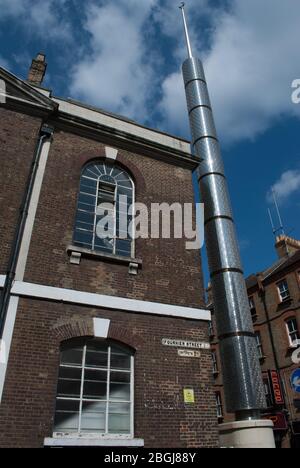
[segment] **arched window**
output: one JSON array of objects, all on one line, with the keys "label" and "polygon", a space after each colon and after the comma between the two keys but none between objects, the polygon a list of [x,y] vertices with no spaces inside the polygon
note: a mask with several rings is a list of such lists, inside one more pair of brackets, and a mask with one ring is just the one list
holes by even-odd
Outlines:
[{"label": "arched window", "polygon": [[[95,251],[101,251],[105,253],[129,257],[134,256],[133,245],[133,233],[128,231],[132,218],[130,215],[130,208],[134,202],[134,185],[130,176],[120,167],[112,163],[102,162],[93,162],[85,167],[81,176],[80,189],[75,226],[74,238],[73,240],[75,244],[89,249]],[[105,231],[104,239],[99,233],[99,226],[110,218],[110,222]]]},{"label": "arched window", "polygon": [[100,436],[111,435],[127,435],[133,438],[133,355],[129,350],[113,343],[99,341],[92,338],[78,343],[66,343],[62,348],[61,352],[54,429],[54,434],[75,434],[79,435],[96,434]]}]

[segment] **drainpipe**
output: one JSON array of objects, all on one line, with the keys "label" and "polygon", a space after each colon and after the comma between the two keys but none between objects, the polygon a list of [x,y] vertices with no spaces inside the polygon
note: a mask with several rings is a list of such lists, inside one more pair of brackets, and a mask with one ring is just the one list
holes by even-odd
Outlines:
[{"label": "drainpipe", "polygon": [[0,340],[2,339],[12,288],[16,273],[16,269],[20,251],[23,236],[26,222],[33,189],[40,160],[42,146],[44,142],[52,137],[54,129],[46,125],[43,125],[40,131],[40,135],[36,146],[32,163],[25,191],[21,205],[16,229],[15,231],[13,243],[8,264],[8,268],[4,286],[0,298]]}]

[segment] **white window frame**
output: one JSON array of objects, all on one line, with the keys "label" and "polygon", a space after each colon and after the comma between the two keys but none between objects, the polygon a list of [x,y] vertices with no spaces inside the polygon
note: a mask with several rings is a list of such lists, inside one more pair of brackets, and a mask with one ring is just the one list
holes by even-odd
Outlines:
[{"label": "white window frame", "polygon": [[213,373],[214,375],[219,374],[219,369],[217,355],[217,353],[214,349],[211,354],[212,354],[213,369]]},{"label": "white window frame", "polygon": [[216,401],[217,415],[218,419],[222,419],[224,418],[223,407],[222,399],[221,394],[220,392],[216,392],[215,397],[216,395]]},{"label": "white window frame", "polygon": [[252,317],[252,318],[256,318],[257,316],[257,312],[256,305],[254,300],[254,296],[250,296],[249,299],[249,304],[250,310]]},{"label": "white window frame", "polygon": [[[126,174],[126,177],[130,180],[131,184],[132,198],[132,207],[130,211],[131,213],[135,213],[135,199],[136,191],[135,184],[130,174],[124,169],[117,164],[113,165],[104,161],[95,162],[84,167],[83,171],[91,166],[91,170],[95,165],[99,164],[103,165],[104,171],[106,175],[110,176],[115,168],[121,172],[117,177],[123,174]],[[96,227],[97,221],[97,217],[98,199],[99,189],[101,182],[101,177],[100,172],[98,178],[87,175],[82,172],[80,179],[80,185],[83,179],[91,179],[97,182],[97,186],[95,196],[95,206],[93,215],[94,217],[93,225],[93,229],[92,246],[85,248],[89,248],[94,252],[102,252],[106,253],[105,250],[95,248]],[[116,246],[117,238],[116,234],[117,226],[117,206],[118,202],[117,197],[117,189],[118,185],[117,182],[115,186],[114,209],[114,226],[113,247],[113,251],[109,255],[116,255]],[[135,226],[132,222],[132,228],[131,249],[130,254],[131,258],[135,258]],[[80,194],[85,192],[79,191],[76,213],[77,217],[78,209],[78,204],[80,201]],[[75,222],[74,232],[74,236],[76,231],[85,229],[78,229]],[[107,168],[112,165],[113,166],[109,174],[107,171]],[[111,183],[103,181],[103,184],[107,183],[108,185],[112,185]],[[87,196],[91,194],[86,193]]]},{"label": "white window frame", "polygon": [[[87,342],[82,345],[83,349],[83,353],[81,367],[81,383],[80,396],[79,398],[59,397],[57,396],[56,400],[75,401],[79,401],[78,432],[61,432],[53,431],[53,438],[70,438],[74,439],[79,437],[86,439],[134,439],[134,356],[130,355],[130,370],[120,370],[119,372],[130,374],[130,401],[114,401],[114,403],[121,403],[130,404],[130,432],[127,434],[108,433],[109,404],[110,400],[108,397],[109,393],[111,366],[110,368],[111,359],[111,347],[113,343],[108,343],[108,364],[106,368],[107,372],[107,384],[106,399],[104,400],[83,399],[83,393],[85,370],[102,370],[98,368],[88,367],[85,366],[86,358]],[[105,432],[101,433],[99,432],[93,433],[81,432],[82,407],[84,402],[101,402],[106,404],[105,421]],[[73,365],[62,365],[60,362],[60,367],[70,368],[74,368],[78,369],[80,367]],[[118,370],[113,369],[113,372],[118,372]]]},{"label": "white window frame", "polygon": [[[299,340],[300,336],[298,324],[296,317],[293,317],[285,321],[285,323],[288,337],[290,347],[297,347],[297,340]],[[294,326],[296,323],[296,329]],[[294,338],[293,340],[293,335],[295,335]],[[289,326],[292,325],[292,327]]]},{"label": "white window frame", "polygon": [[265,356],[264,355],[262,339],[261,334],[259,331],[256,331],[255,334],[256,344],[260,360],[261,358],[262,360]]},{"label": "white window frame", "polygon": [[[277,283],[277,287],[279,295],[280,300],[282,303],[290,299],[290,293],[289,286],[287,280],[288,279],[284,279]],[[283,286],[283,288],[280,287]]]}]

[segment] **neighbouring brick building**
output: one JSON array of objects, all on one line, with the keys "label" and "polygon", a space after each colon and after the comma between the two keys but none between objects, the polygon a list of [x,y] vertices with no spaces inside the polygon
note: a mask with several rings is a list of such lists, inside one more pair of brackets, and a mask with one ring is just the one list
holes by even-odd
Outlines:
[{"label": "neighbouring brick building", "polygon": [[[276,248],[279,259],[269,268],[261,273],[249,276],[246,281],[254,327],[265,386],[268,408],[264,416],[273,420],[276,443],[278,447],[287,448],[291,447],[300,448],[300,394],[295,391],[291,383],[293,373],[299,369],[299,364],[293,363],[292,356],[299,346],[296,341],[300,339],[300,242],[285,236],[279,236],[276,242]],[[210,331],[211,339],[215,386],[218,410],[219,422],[225,422],[233,420],[233,415],[227,413],[223,388],[217,333],[214,314]]]},{"label": "neighbouring brick building", "polygon": [[191,156],[189,142],[142,126],[125,118],[73,101],[56,98],[41,86],[46,67],[42,53],[33,62],[27,82],[0,68],[0,79],[6,90],[5,102],[0,103],[0,283],[2,302],[7,301],[0,361],[0,447],[81,446],[212,447],[219,445],[210,352],[207,348],[210,313],[205,306],[203,283],[199,250],[186,250],[185,239],[132,239],[119,236],[121,228],[116,221],[111,239],[101,239],[95,235],[96,226],[102,215],[95,209],[100,201],[112,203],[116,213],[123,210],[117,195],[126,195],[131,202],[144,203],[148,208],[153,203],[194,203],[192,175],[199,162]]}]

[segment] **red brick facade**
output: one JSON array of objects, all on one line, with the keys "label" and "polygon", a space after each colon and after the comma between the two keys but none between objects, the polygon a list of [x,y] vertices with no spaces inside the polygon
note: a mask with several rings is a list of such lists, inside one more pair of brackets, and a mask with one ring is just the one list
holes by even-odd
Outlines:
[{"label": "red brick facade", "polygon": [[[193,358],[179,356],[176,348],[163,346],[162,338],[182,339],[208,343],[208,321],[138,312],[81,305],[75,301],[33,297],[30,292],[19,299],[0,410],[0,447],[42,447],[46,438],[52,438],[59,363],[60,347],[63,342],[76,338],[93,336],[93,318],[110,319],[108,339],[127,345],[133,350],[135,359],[134,438],[144,439],[146,447],[216,447],[218,440],[210,351],[202,350]],[[201,266],[199,251],[185,249],[185,239],[158,239],[136,240],[136,256],[143,263],[136,277],[129,274],[128,265],[83,256],[79,265],[71,264],[67,250],[72,241],[81,171],[86,162],[105,157],[105,146],[109,143],[96,132],[89,137],[82,135],[74,123],[74,130],[62,130],[58,116],[31,117],[35,112],[26,108],[13,112],[13,101],[0,109],[1,173],[0,211],[2,219],[0,237],[0,274],[5,275],[19,208],[37,142],[42,120],[51,124],[54,130],[38,203],[23,282],[46,287],[114,297],[182,307],[192,310],[205,309]],[[150,203],[193,203],[192,165],[172,161],[172,149],[163,149],[170,159],[157,157],[154,147],[150,156],[149,143],[144,151],[132,141],[123,145],[121,139],[111,137],[110,145],[118,149],[117,162],[131,174],[135,183],[136,200],[150,207]],[[184,404],[183,391],[186,387],[195,389],[195,404]]]},{"label": "red brick facade", "polygon": [[[292,355],[295,350],[290,343],[286,324],[289,319],[294,318],[298,325],[298,333],[300,333],[300,250],[293,249],[288,258],[285,251],[279,250],[280,261],[261,274],[251,276],[247,279],[248,295],[253,301],[255,308],[252,312],[255,332],[260,333],[262,349],[261,367],[264,380],[268,381],[268,371],[277,370],[280,376],[283,392],[285,396],[285,405],[276,405],[274,400],[266,411],[269,418],[284,413],[288,416],[289,429],[285,430],[275,430],[275,436],[278,446],[289,449],[290,445],[300,447],[300,413],[296,406],[300,404],[300,397],[291,387],[290,380],[292,373],[300,366],[292,363]],[[220,392],[223,405],[224,417],[220,422],[231,422],[235,417],[226,412],[225,398],[223,388],[221,366],[216,325],[213,315],[214,330],[211,338],[212,350],[216,352],[218,363],[218,372],[214,375],[216,392]],[[280,296],[278,285],[283,280],[287,281],[290,297],[283,301]],[[271,334],[273,338],[273,346],[271,339]]]}]

